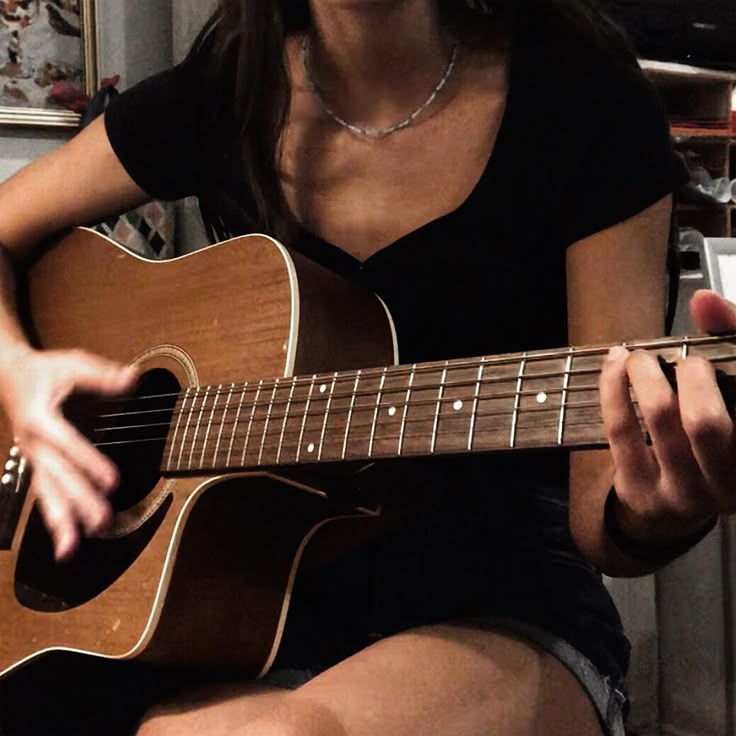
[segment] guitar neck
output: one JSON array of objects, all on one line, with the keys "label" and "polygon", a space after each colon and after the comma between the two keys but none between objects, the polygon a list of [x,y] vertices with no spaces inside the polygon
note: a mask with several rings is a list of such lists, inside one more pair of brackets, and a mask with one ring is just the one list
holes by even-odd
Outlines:
[{"label": "guitar neck", "polygon": [[[598,383],[603,361],[608,351],[607,347],[573,348],[333,373],[189,389],[178,397],[167,438],[162,467],[164,473],[228,471],[328,462],[440,455],[538,448],[591,448],[607,446],[600,413]],[[669,365],[690,354],[702,355],[725,374],[735,359],[734,336],[666,339],[625,344],[630,348],[653,352]]]}]

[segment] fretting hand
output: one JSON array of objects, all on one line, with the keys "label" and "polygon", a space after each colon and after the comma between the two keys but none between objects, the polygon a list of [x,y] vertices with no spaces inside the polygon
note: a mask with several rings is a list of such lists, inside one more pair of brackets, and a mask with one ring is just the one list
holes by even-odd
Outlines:
[{"label": "fretting hand", "polygon": [[[602,413],[615,467],[614,483],[617,499],[616,515],[622,532],[633,541],[648,545],[672,545],[704,528],[715,515],[736,512],[736,431],[717,383],[714,367],[703,357],[691,356],[679,361],[676,368],[677,392],[672,388],[655,355],[641,350],[630,352],[621,346],[611,351],[603,366],[600,385]],[[698,332],[716,334],[736,332],[736,306],[712,292],[700,291],[692,298],[691,311]],[[631,385],[651,440],[651,446],[645,442],[629,393]]]}]

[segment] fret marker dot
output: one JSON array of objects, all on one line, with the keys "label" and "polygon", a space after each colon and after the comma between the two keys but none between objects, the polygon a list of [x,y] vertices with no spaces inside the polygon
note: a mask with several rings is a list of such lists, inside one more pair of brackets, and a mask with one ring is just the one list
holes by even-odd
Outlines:
[{"label": "fret marker dot", "polygon": [[463,407],[463,402],[460,400],[458,400],[454,402],[453,407],[455,411],[461,411]]},{"label": "fret marker dot", "polygon": [[390,407],[388,411],[389,416],[393,417],[394,416],[396,415],[397,411],[396,407]]},{"label": "fret marker dot", "polygon": [[323,394],[327,391],[327,385],[324,384],[320,386],[320,393]]},{"label": "fret marker dot", "polygon": [[314,444],[312,443],[310,443],[307,448],[309,454],[314,453],[314,452],[316,448]]},{"label": "fret marker dot", "polygon": [[536,399],[539,404],[543,404],[547,402],[548,396],[545,392],[541,392],[537,394]]}]

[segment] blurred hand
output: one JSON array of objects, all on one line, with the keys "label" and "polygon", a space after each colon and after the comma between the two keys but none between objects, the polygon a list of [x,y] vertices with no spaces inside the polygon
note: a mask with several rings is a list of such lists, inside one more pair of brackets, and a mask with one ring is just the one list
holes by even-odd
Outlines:
[{"label": "blurred hand", "polygon": [[80,541],[80,527],[87,535],[94,535],[104,529],[111,519],[111,508],[107,498],[118,484],[118,471],[112,462],[92,445],[63,415],[62,408],[68,397],[78,391],[109,396],[124,394],[133,388],[137,375],[136,371],[82,351],[37,351],[29,348],[20,350],[11,360],[4,364],[0,390],[0,398],[10,421],[16,442],[32,469],[31,491],[37,498],[43,519],[52,536],[57,560],[67,559],[73,554]]}]

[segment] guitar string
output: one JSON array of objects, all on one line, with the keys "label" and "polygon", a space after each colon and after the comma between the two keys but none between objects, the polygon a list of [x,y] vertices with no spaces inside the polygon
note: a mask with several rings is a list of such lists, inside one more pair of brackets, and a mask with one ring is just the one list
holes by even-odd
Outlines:
[{"label": "guitar string", "polygon": [[[528,415],[532,413],[541,414],[553,413],[557,416],[563,409],[571,411],[578,409],[599,407],[597,402],[566,402],[564,407],[555,405],[545,407],[527,408],[516,409],[510,416],[524,414]],[[132,444],[142,441],[149,442],[166,442],[168,437],[162,438],[151,438],[114,442],[99,443],[99,446],[106,446]],[[508,417],[510,413],[506,410],[498,412],[487,412],[475,413],[476,418],[485,418],[493,416],[499,416]],[[573,387],[568,389],[568,393],[572,392],[597,391],[597,387],[585,386],[583,387]],[[167,423],[142,425],[125,428],[124,430],[149,428],[159,426],[171,426]],[[364,405],[353,408],[353,412],[368,411],[373,411],[374,407],[372,402],[370,406]],[[408,419],[408,424],[430,421],[434,418],[423,417],[414,419]],[[357,430],[366,427],[373,428],[375,422],[362,425],[354,425],[349,431]],[[252,429],[252,424],[265,420],[255,415],[255,410],[248,425]],[[282,415],[271,413],[270,418],[287,420],[288,412]],[[332,415],[346,412],[348,407],[341,407],[332,411]],[[722,391],[723,397],[732,398],[732,391]],[[444,402],[448,404],[458,400],[454,397],[448,397]],[[214,421],[214,409],[205,414],[210,414],[209,421]],[[119,427],[110,427],[107,431],[125,431]],[[437,399],[420,403],[436,405]],[[520,393],[529,396],[539,392],[528,391]],[[403,408],[402,402],[397,402],[395,406],[396,410]],[[485,398],[483,400],[490,400],[499,399],[498,395]],[[550,390],[548,394],[562,393],[562,390]],[[419,402],[409,401],[408,407],[416,406]],[[460,416],[450,415],[445,419],[451,418],[460,419]],[[466,385],[474,386],[478,382],[470,382]],[[635,407],[639,405],[634,397],[633,402]],[[508,395],[508,398],[515,397],[518,393]],[[275,402],[272,401],[269,406],[270,411]],[[264,442],[267,440],[264,426]],[[299,413],[294,413],[293,417],[299,417]],[[503,381],[510,382],[510,379],[500,379]],[[376,392],[372,392],[368,395],[374,396]],[[731,357],[725,357],[721,359],[727,360]],[[567,423],[568,428],[573,423]],[[642,421],[639,415],[637,420]],[[203,454],[206,449],[203,445]],[[330,416],[329,411],[325,416]],[[226,413],[223,412],[223,420]],[[187,424],[188,429],[191,423]],[[288,404],[293,405],[293,401]]]},{"label": "guitar string", "polygon": [[[518,383],[518,377],[494,376],[480,380],[457,381],[445,384],[448,389]],[[562,380],[566,377],[577,378],[582,376],[600,374],[600,369],[593,368],[571,371],[528,375],[522,379],[526,383],[537,380],[558,379]],[[136,410],[102,414],[97,419],[111,419],[166,412],[172,412],[172,417],[178,416],[180,412],[172,407],[163,407],[158,409]],[[376,394],[375,390],[365,389],[361,391],[337,394],[332,394],[332,400],[349,399],[356,397],[372,397]],[[234,395],[242,394],[241,403],[245,400],[249,389],[255,390],[255,384],[251,386],[246,385],[242,390],[229,389],[218,392],[209,391],[208,396]],[[306,388],[320,383],[307,378],[298,377],[294,379],[286,379],[278,386],[285,390],[290,389],[297,381],[303,381]],[[543,392],[548,394],[560,392],[554,389],[540,387],[520,395],[533,395]],[[407,386],[397,386],[386,389],[383,393],[388,395],[404,393]],[[709,359],[711,363],[729,362],[736,359],[731,356],[715,356]],[[438,390],[435,385],[414,385],[413,392]],[[206,387],[202,387],[194,392],[190,392],[189,396],[193,397],[194,403],[206,393]],[[273,399],[272,406],[288,405],[295,404],[294,400]],[[582,391],[597,390],[597,387],[587,386],[569,387],[569,391]],[[337,383],[355,383],[355,377],[338,378]],[[503,395],[484,397],[484,399],[503,398]],[[182,393],[170,394],[170,398],[181,397]],[[327,397],[317,397],[315,401],[326,401]],[[140,397],[152,400],[157,397]],[[516,392],[510,396],[517,396]],[[105,400],[105,404],[112,403]]]},{"label": "guitar string", "polygon": [[[157,443],[163,446],[167,441],[167,437],[150,438],[94,443],[96,448],[108,448]],[[428,435],[425,431],[413,433],[410,428],[404,432],[405,445],[411,440],[423,440],[425,447],[428,443]],[[363,442],[367,444],[370,436],[367,430],[369,425],[362,425],[358,427],[367,431],[361,436],[356,436],[351,429],[349,443]],[[375,442],[398,442],[401,433],[385,434],[376,433]],[[277,442],[269,442],[267,436],[264,448],[264,455],[277,451],[279,446]],[[572,421],[566,424],[567,428],[591,426],[599,423],[586,421]],[[554,431],[555,438],[557,434],[557,422],[553,421],[544,425],[536,425],[534,429],[547,428]],[[342,447],[342,438],[326,440],[325,444],[329,446]],[[227,448],[223,447],[216,452],[209,453],[208,458],[216,458],[223,454],[227,454]],[[478,435],[491,431],[508,435],[508,428],[479,431]],[[296,452],[301,445],[295,443],[285,442],[284,446]],[[259,465],[249,461],[246,454],[246,465],[230,464],[234,467],[247,467]],[[262,463],[266,465],[281,464],[285,465],[294,464],[285,458],[282,462]],[[447,430],[440,425],[438,435],[448,434]],[[294,436],[300,434],[296,431],[286,432],[286,436]],[[282,457],[287,458],[288,451],[282,450]],[[549,447],[556,446],[556,442],[549,442]],[[308,464],[314,463],[314,458],[309,458]],[[413,422],[407,422],[410,426]],[[362,453],[367,457],[367,453]]]},{"label": "guitar string", "polygon": [[[166,442],[169,437],[157,437],[95,443],[96,447],[108,447],[151,442]],[[555,418],[547,426],[557,428],[557,419],[561,406],[552,406],[548,408],[536,408],[516,411],[517,416],[523,414],[528,415],[532,414],[547,415],[554,414]],[[477,412],[476,417],[481,420],[483,419],[503,417],[506,421],[514,412],[507,411],[485,412]],[[568,412],[575,409],[584,408],[594,409],[600,407],[596,401],[576,404],[566,404]],[[434,421],[434,416],[426,416],[421,418],[407,419],[405,425],[417,425]],[[566,422],[566,427],[601,425],[600,419],[594,422],[589,420],[578,422],[572,421]],[[373,429],[374,422],[351,425],[350,430],[351,435],[355,441],[354,430],[367,429]],[[284,436],[300,434],[298,430],[284,430]],[[459,421],[465,419],[454,415],[450,415],[443,418]],[[502,429],[491,431],[506,431],[506,423]],[[427,434],[425,432],[415,434],[423,437]],[[378,438],[387,442],[385,435]],[[641,423],[642,417],[637,414],[637,418]],[[185,442],[182,447],[187,447],[190,443]],[[536,422],[535,428],[543,426]],[[265,421],[265,417],[254,421]],[[267,435],[264,439],[268,439]]]},{"label": "guitar string", "polygon": [[[333,382],[334,375],[289,377],[260,382],[262,391],[281,388],[284,392],[294,385],[302,384],[304,388]],[[554,371],[524,374],[523,382],[538,380],[573,378],[589,375],[597,375],[601,373],[601,367],[584,368],[567,371]],[[210,386],[201,386],[194,389],[189,394],[195,401],[205,393],[213,397],[226,395],[230,393],[247,395],[248,391],[255,391],[258,384],[254,381],[237,384],[218,391],[212,391]],[[460,388],[470,386],[508,383],[513,384],[518,382],[519,378],[518,374],[506,376],[490,376],[479,381],[471,379],[446,383],[447,388]],[[163,399],[179,399],[184,392],[180,391],[172,393],[104,400],[105,405],[128,404],[145,401],[152,402]],[[354,396],[371,396],[375,394],[374,389],[363,389],[362,391],[333,394],[334,399],[350,398]],[[716,355],[706,358],[713,364],[736,362],[736,355]],[[335,384],[350,385],[355,383],[355,374],[350,372],[339,374]],[[394,371],[387,374],[388,379],[411,377],[411,371]],[[406,390],[405,383],[387,387],[386,393],[400,393]],[[429,383],[425,385],[415,384],[417,390],[437,391],[437,384]],[[105,417],[113,417],[135,413],[146,413],[147,409],[101,415]],[[481,364],[477,362],[473,367],[457,369],[450,365],[449,371],[478,369]],[[435,368],[430,372],[441,373],[445,368]],[[677,364],[666,361],[667,366],[672,367]],[[286,403],[284,400],[275,403]]]},{"label": "guitar string", "polygon": [[[547,408],[522,409],[515,411],[479,412],[475,414],[476,420],[501,419],[505,422],[503,429],[494,429],[489,431],[504,431],[506,422],[510,421],[515,414],[518,418],[537,415],[535,427],[542,427],[538,420],[544,415],[555,417],[548,426],[555,426],[562,406],[552,406]],[[588,420],[580,422],[571,421],[569,417],[575,410],[598,409],[600,405],[596,402],[580,402],[571,404],[566,404],[564,408],[568,413],[568,417],[565,423],[565,428],[582,425],[603,425],[600,417],[595,421]],[[159,442],[166,443],[169,439],[168,435],[163,437],[134,437],[129,439],[102,441],[94,443],[96,447],[108,447],[130,445],[142,443]],[[355,441],[356,433],[363,429],[368,430],[374,427],[374,422],[356,424],[352,422],[349,428],[346,423],[344,428]],[[404,423],[409,429],[409,434],[413,426],[434,422],[434,415],[415,418],[408,417]],[[465,421],[465,417],[447,415],[441,418],[446,426],[448,420]],[[283,433],[284,437],[300,434],[298,429],[284,429]],[[196,442],[184,440],[182,447],[192,449],[196,446]],[[266,421],[262,418],[257,418],[248,423],[252,433],[254,424]],[[256,434],[264,434],[264,441],[268,441],[268,433],[256,429]],[[637,419],[642,424],[643,419],[640,413],[636,413]],[[386,426],[386,422],[378,422],[375,427]],[[202,444],[202,452],[206,452],[206,446]],[[447,429],[442,426],[442,431],[446,433]],[[320,416],[320,422],[324,419]]]},{"label": "guitar string", "polygon": [[[569,358],[571,349],[575,360],[608,355],[609,347],[594,347],[592,348],[569,348],[565,350],[494,357],[492,356],[463,360],[451,361],[448,367],[451,371],[467,369],[477,369],[481,364],[485,367],[496,367],[502,365],[518,365],[523,359],[528,364]],[[665,340],[635,343],[622,343],[621,345],[631,349],[660,350],[680,348],[686,345],[690,348],[717,345],[736,341],[736,333],[724,336],[707,336],[675,340]],[[413,368],[409,365],[388,367],[391,378],[402,378],[412,375],[423,375],[444,370],[444,364],[420,364]],[[181,392],[174,392],[127,399],[128,402],[142,400],[179,397]],[[310,381],[321,378],[323,382],[331,382],[333,374],[320,375],[315,377],[305,376],[290,377],[285,380]],[[381,378],[384,368],[376,368],[362,370],[362,378]],[[262,382],[263,390],[271,389],[286,379],[280,378]],[[736,360],[735,355],[722,355],[709,358],[710,362]],[[354,380],[354,373],[344,372],[339,381],[350,381]],[[234,384],[247,391],[248,381]],[[124,398],[116,401],[126,402]],[[116,399],[109,402],[114,404]],[[514,380],[519,377],[515,375]]]},{"label": "guitar string", "polygon": [[[492,376],[487,378],[450,382],[444,384],[447,389],[494,385],[507,383],[512,384],[518,383],[518,375],[513,378],[497,376]],[[563,379],[566,375],[574,378],[601,373],[599,368],[590,368],[560,373],[554,372],[531,374],[525,377],[524,381],[552,379],[558,378]],[[288,378],[279,382],[279,387],[285,391],[302,381],[304,389],[321,384],[332,383],[332,378],[326,382],[300,376],[292,379]],[[342,393],[331,393],[333,400],[375,396],[376,391],[371,389]],[[162,409],[125,411],[117,413],[101,414],[99,418],[115,418],[140,414],[155,413],[171,410],[167,407]],[[205,393],[214,396],[231,393],[231,390],[207,393],[206,387],[201,387],[195,391],[189,393],[189,398],[193,397],[195,402]],[[438,386],[434,384],[424,385],[413,383],[413,391],[437,391]],[[243,390],[233,389],[232,394],[242,394],[244,399],[250,389],[255,392],[257,387],[255,383],[251,385],[245,384]],[[384,389],[386,394],[401,393],[406,392],[406,384]],[[355,384],[355,376],[345,375],[337,379],[336,384]],[[179,398],[182,392],[175,394],[146,397],[151,399],[166,398]],[[288,400],[274,400],[273,405],[293,403]],[[318,396],[315,400],[322,400]]]},{"label": "guitar string", "polygon": [[[240,465],[222,461],[227,453],[225,447],[209,454],[203,462],[192,468],[183,468],[159,466],[164,473],[169,472],[222,468],[240,468],[267,467],[281,465],[293,465],[301,444],[288,442],[284,445],[266,441],[262,455],[265,461],[255,462],[247,454]],[[361,436],[356,437],[351,434],[348,453],[342,453],[342,441],[328,440],[323,448],[323,457],[318,461],[315,453],[303,462],[310,464],[317,462],[332,462],[340,460],[381,457],[381,452],[370,454],[367,449],[370,434],[366,432]],[[426,432],[416,433],[404,432],[402,452],[398,453],[393,450],[387,455],[399,457],[403,456],[441,454],[457,452],[460,448],[454,446],[445,448],[440,440],[438,452],[428,453],[428,436]],[[158,443],[163,447],[167,441],[163,438],[123,442],[99,443],[97,447],[111,447],[127,445]],[[390,434],[376,434],[374,442],[395,445],[402,439],[401,431]],[[530,446],[520,442],[513,445],[506,444],[491,448],[478,447],[475,452],[500,451],[511,449],[524,449]],[[599,438],[592,438],[583,445],[590,447],[594,446],[606,447],[608,442],[602,434]],[[591,422],[572,422],[567,426],[568,430],[588,426]],[[557,436],[557,422],[551,422],[544,426]],[[559,446],[556,441],[534,446],[540,448],[553,448]],[[280,450],[281,460],[271,459]],[[496,430],[508,437],[508,429]],[[355,446],[359,441],[363,448],[356,451]],[[440,428],[439,437],[443,438],[443,432]],[[467,452],[465,441],[462,448]],[[333,456],[332,449],[338,454]],[[571,446],[563,442],[564,447]]]},{"label": "guitar string", "polygon": [[[400,410],[430,406],[434,407],[453,405],[458,401],[458,397],[445,397],[441,399],[411,399],[393,403],[384,403],[381,408],[385,412],[395,408],[397,415]],[[324,412],[321,406],[311,412],[295,410],[286,411],[282,414],[271,413],[271,420],[297,419],[304,414],[322,418],[325,413],[331,416],[351,413],[351,406],[339,406]],[[565,393],[562,389],[543,391],[522,391],[515,394],[498,394],[479,398],[479,402],[513,399],[518,396],[523,397],[539,396],[541,392],[547,397]],[[97,433],[136,430],[172,426],[170,422],[154,422],[143,424],[102,427],[92,429]],[[239,423],[234,421],[223,421],[229,412],[223,409],[209,410],[205,409],[204,414],[209,415],[207,420],[224,427]],[[544,411],[559,410],[560,404],[550,408],[528,407],[517,409],[516,414]],[[596,407],[599,403],[583,402],[566,402],[564,407],[574,409]],[[366,412],[373,413],[375,409],[375,402],[370,404],[359,404],[352,407],[352,413]],[[566,393],[598,392],[598,386],[567,388]],[[285,406],[290,407],[300,404],[306,405],[306,399],[281,403]],[[257,414],[247,421],[262,421],[266,418]],[[258,408],[265,412],[270,404],[264,401]],[[198,421],[189,422],[184,426],[189,429],[198,425]],[[172,411],[161,409],[157,413]],[[316,404],[317,400],[312,399],[311,405]],[[471,398],[462,404],[471,403]],[[327,397],[320,400],[327,403]],[[222,416],[216,418],[218,411]],[[633,398],[634,403],[638,404],[637,400]],[[505,411],[497,414],[509,413]]]},{"label": "guitar string", "polygon": [[[537,387],[531,390],[527,389],[510,393],[499,393],[481,397],[480,401],[488,401],[539,396],[543,394],[547,397],[563,393],[563,389]],[[122,412],[112,414],[103,414],[97,419],[130,418],[145,415],[165,413],[171,416],[171,421],[182,413],[192,412],[188,409],[178,410],[172,407],[165,407],[154,410]],[[436,386],[423,387],[414,385],[412,392],[414,396],[410,401],[386,402],[384,406],[402,409],[406,406],[410,408],[437,404],[437,399],[416,399],[416,395],[423,390],[428,391],[436,391]],[[518,383],[518,379],[492,377],[487,379],[447,383],[447,389]],[[276,406],[288,407],[286,412],[272,414],[273,419],[285,419],[288,414],[298,414],[290,409],[295,405],[306,403],[306,399],[293,399],[287,400],[277,400],[273,399],[269,402],[262,402],[259,408],[272,410]],[[146,424],[131,425],[123,426],[95,427],[94,432],[105,432],[120,431],[124,429],[142,429],[168,425],[169,423],[151,422]],[[223,420],[227,412],[224,407],[219,410],[215,407],[209,409],[205,406],[197,407],[197,413],[206,415],[209,421],[215,421],[216,414],[221,411]],[[376,391],[365,391],[360,392],[331,395],[332,401],[357,397],[375,397]],[[598,392],[598,385],[569,386],[566,393]],[[558,379],[567,376],[580,376],[601,371],[579,371],[555,374]],[[384,390],[384,396],[405,394],[405,387],[400,387]],[[448,404],[461,400],[459,396],[448,396],[439,403]],[[374,408],[374,401],[369,404],[353,406],[356,411],[366,410]],[[350,407],[343,406],[334,408],[333,413],[347,412]],[[314,398],[312,403],[327,402],[328,396]],[[191,422],[191,418],[186,423],[186,428],[199,425],[195,422]],[[730,391],[726,389],[721,391],[725,398],[730,398]],[[239,403],[251,403],[244,401],[247,394],[245,390]],[[287,380],[282,386],[289,388],[292,384]],[[529,377],[524,380],[528,382],[535,378]],[[196,396],[192,405],[196,405]],[[576,404],[567,404],[574,408]]]}]

